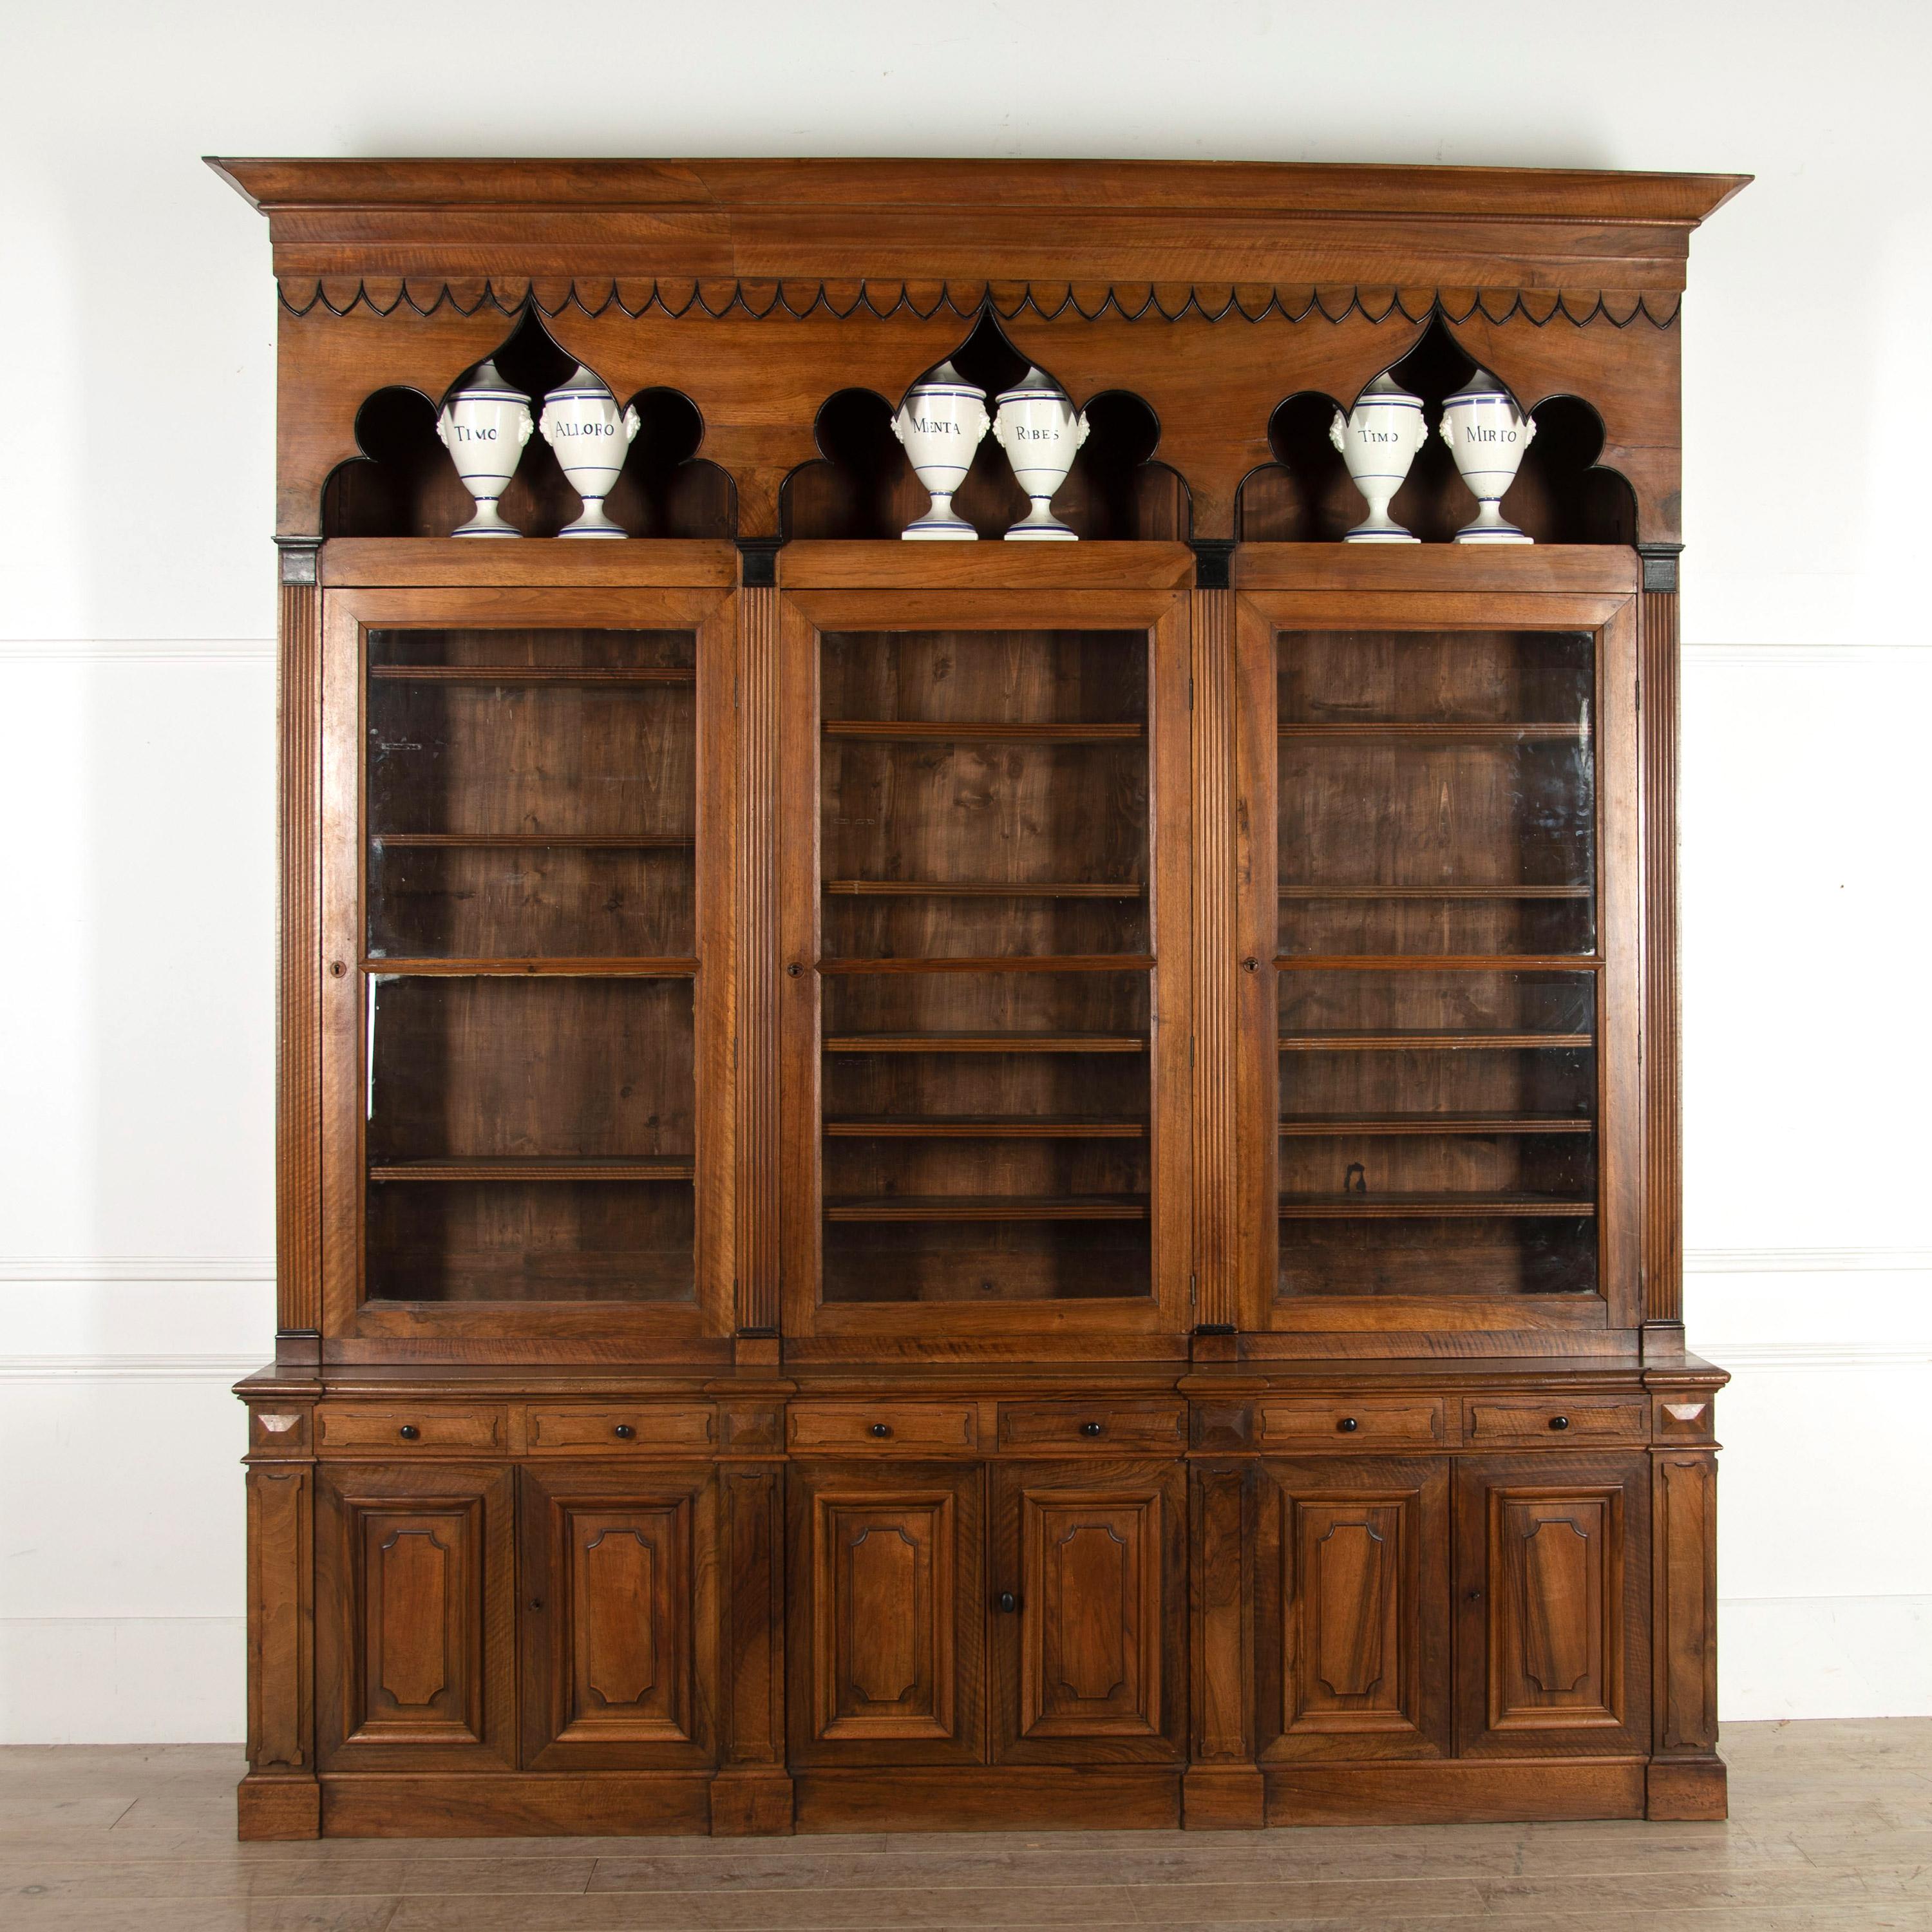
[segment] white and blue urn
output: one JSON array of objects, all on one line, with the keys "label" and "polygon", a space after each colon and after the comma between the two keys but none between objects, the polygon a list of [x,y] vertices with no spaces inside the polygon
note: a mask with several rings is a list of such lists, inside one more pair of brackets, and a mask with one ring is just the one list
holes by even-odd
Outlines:
[{"label": "white and blue urn", "polygon": [[485,359],[447,400],[437,419],[436,432],[476,506],[472,518],[453,533],[458,537],[516,538],[523,534],[502,518],[498,505],[517,468],[533,426],[526,396],[504,382],[491,359]]},{"label": "white and blue urn", "polygon": [[621,411],[614,395],[602,380],[580,363],[569,379],[547,394],[538,426],[569,484],[583,500],[580,517],[558,532],[566,538],[624,538],[627,533],[604,512],[604,501],[618,480],[640,422],[634,405]]},{"label": "white and blue urn", "polygon": [[1466,383],[1446,398],[1439,433],[1452,452],[1460,475],[1479,502],[1478,515],[1456,534],[1456,542],[1466,544],[1528,544],[1533,540],[1502,516],[1500,502],[1514,480],[1523,454],[1534,436],[1535,424],[1520,412],[1505,388],[1487,371],[1479,368]]},{"label": "white and blue urn", "polygon": [[1338,409],[1330,425],[1330,440],[1344,459],[1352,480],[1367,503],[1369,513],[1364,520],[1346,532],[1344,540],[1352,543],[1408,544],[1420,541],[1393,520],[1389,509],[1426,436],[1421,398],[1406,392],[1385,371],[1364,388],[1354,409],[1346,417]]},{"label": "white and blue urn", "polygon": [[985,392],[964,380],[948,359],[923,374],[909,388],[892,423],[893,434],[904,450],[916,476],[930,495],[929,508],[902,531],[903,540],[976,541],[977,531],[952,509],[952,496],[963,484],[992,421]]},{"label": "white and blue urn", "polygon": [[997,398],[993,434],[1008,456],[1015,477],[1032,502],[1030,514],[1004,533],[1007,541],[1073,541],[1076,532],[1052,514],[1051,500],[1064,483],[1078,451],[1086,440],[1090,425],[1084,412],[1076,410],[1066,390],[1056,379],[1031,366],[1020,382]]}]

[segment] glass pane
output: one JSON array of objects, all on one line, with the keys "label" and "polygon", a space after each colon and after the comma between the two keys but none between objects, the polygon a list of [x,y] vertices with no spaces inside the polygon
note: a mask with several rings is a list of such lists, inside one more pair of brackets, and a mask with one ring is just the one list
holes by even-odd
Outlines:
[{"label": "glass pane", "polygon": [[1281,634],[1278,644],[1280,952],[1287,956],[1588,954],[1595,950],[1594,646],[1587,634],[1456,632]]},{"label": "glass pane", "polygon": [[1596,983],[1586,972],[1286,970],[1279,974],[1280,1294],[1588,1293],[1597,1288]]},{"label": "glass pane", "polygon": [[373,957],[688,957],[695,946],[695,677],[693,636],[688,632],[376,631],[370,632],[368,710],[368,948]]},{"label": "glass pane", "polygon": [[1150,1293],[1147,644],[1145,634],[1043,632],[828,634],[822,640],[820,806],[823,976],[824,1297],[829,1302],[1142,1296]]}]

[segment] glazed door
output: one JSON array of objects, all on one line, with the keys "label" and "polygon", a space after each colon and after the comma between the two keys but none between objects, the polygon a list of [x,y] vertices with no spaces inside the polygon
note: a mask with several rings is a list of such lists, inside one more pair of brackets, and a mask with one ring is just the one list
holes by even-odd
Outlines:
[{"label": "glazed door", "polygon": [[994,1468],[992,1593],[993,1738],[996,1759],[1013,1762],[1172,1762],[1184,1756],[1186,1733],[1186,1477],[1184,1466],[1096,1462],[1088,1466],[1003,1464]]},{"label": "glazed door", "polygon": [[326,1321],[334,1336],[629,1348],[638,1360],[729,1334],[733,1276],[731,1010],[734,962],[734,602],[725,590],[331,590],[326,598],[322,949]]},{"label": "glazed door", "polygon": [[324,1466],[318,1473],[315,1593],[318,1753],[323,1770],[508,1770],[514,1768],[513,1494],[511,1472],[453,1468]]},{"label": "glazed door", "polygon": [[[1286,1332],[1367,1329],[1418,1336],[1448,1330],[1570,1333],[1579,1352],[1641,1318],[1636,1268],[1638,898],[1635,796],[1635,603],[1628,553],[1556,561],[1540,553],[1507,560],[1458,554],[1460,577],[1495,579],[1495,594],[1260,591],[1240,598],[1238,794],[1242,1098],[1241,1256],[1252,1326]],[[1624,587],[1589,596],[1550,586],[1590,577]]]},{"label": "glazed door", "polygon": [[1126,1338],[1183,1330],[1190,1322],[1188,744],[1186,598],[1176,593],[910,590],[794,591],[784,600],[780,935],[784,1151],[782,1215],[788,1332],[912,1349],[932,1336],[1089,1333]]},{"label": "glazed door", "polygon": [[1458,1752],[1463,1756],[1570,1756],[1581,1754],[1644,1754],[1649,1748],[1648,1591],[1649,1459],[1635,1454],[1586,1460],[1555,1455],[1471,1459],[1458,1464],[1455,1502]]},{"label": "glazed door", "polygon": [[984,1762],[983,1472],[976,1465],[869,1465],[854,1466],[793,1465],[790,1476],[791,1541],[789,1662],[790,1759],[801,1766]]},{"label": "glazed door", "polygon": [[568,1770],[679,1768],[707,1766],[714,1761],[717,1670],[717,1511],[715,1478],[703,1470],[525,1467],[520,1471],[520,1533],[523,1760],[526,1768]]},{"label": "glazed door", "polygon": [[1451,1748],[1449,1588],[1449,1474],[1447,1459],[1312,1459],[1262,1462],[1261,1522],[1256,1542],[1256,1683],[1264,1760],[1447,1756]]}]

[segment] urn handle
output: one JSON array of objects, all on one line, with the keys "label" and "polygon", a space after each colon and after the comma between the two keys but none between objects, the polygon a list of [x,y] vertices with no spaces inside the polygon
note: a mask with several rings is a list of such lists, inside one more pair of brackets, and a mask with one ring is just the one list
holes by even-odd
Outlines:
[{"label": "urn handle", "polygon": [[622,419],[622,426],[627,446],[634,440],[640,427],[640,416],[634,403],[627,407]]},{"label": "urn handle", "polygon": [[1329,430],[1329,441],[1338,453],[1346,453],[1346,436],[1348,421],[1339,407],[1334,413]]}]

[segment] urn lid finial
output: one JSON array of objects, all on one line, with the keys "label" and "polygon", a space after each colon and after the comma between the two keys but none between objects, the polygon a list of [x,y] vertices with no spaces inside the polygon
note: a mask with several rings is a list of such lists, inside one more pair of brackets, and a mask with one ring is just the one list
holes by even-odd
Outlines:
[{"label": "urn lid finial", "polygon": [[1390,370],[1384,370],[1373,379],[1360,393],[1358,402],[1370,402],[1421,408],[1421,399],[1402,387]]},{"label": "urn lid finial", "polygon": [[467,379],[460,380],[452,393],[452,400],[458,397],[480,400],[527,401],[524,393],[508,383],[500,374],[492,358],[487,357],[474,368]]},{"label": "urn lid finial", "polygon": [[576,396],[611,398],[611,393],[607,384],[586,365],[578,362],[569,378],[548,392],[545,401]]},{"label": "urn lid finial", "polygon": [[1054,376],[1031,364],[1018,382],[1001,392],[997,399],[998,405],[1012,400],[1052,398],[1072,402],[1067,390]]},{"label": "urn lid finial", "polygon": [[1510,403],[1514,406],[1514,399],[1504,386],[1486,370],[1479,366],[1461,387],[1445,398],[1445,406],[1462,403],[1495,400]]}]

